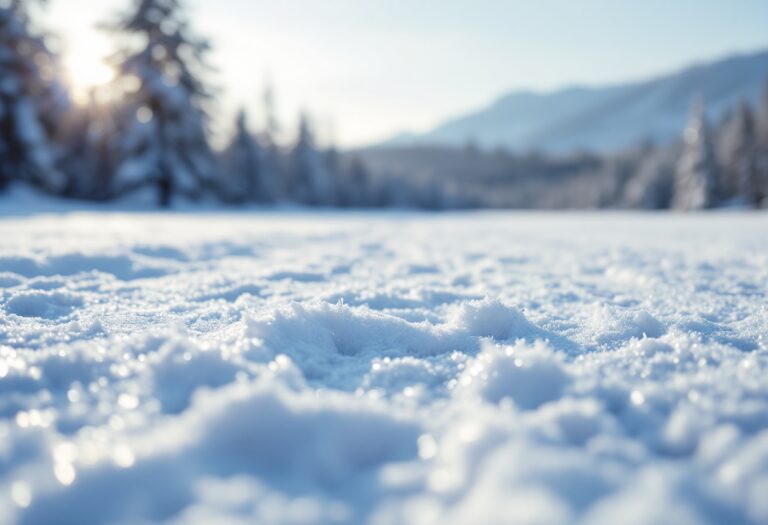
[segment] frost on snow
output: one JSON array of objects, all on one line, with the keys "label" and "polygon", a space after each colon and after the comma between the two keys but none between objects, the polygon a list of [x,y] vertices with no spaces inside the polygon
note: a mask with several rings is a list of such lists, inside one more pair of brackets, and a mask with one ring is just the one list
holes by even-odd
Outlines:
[{"label": "frost on snow", "polygon": [[487,214],[433,217],[280,213],[250,215],[121,215],[69,214],[0,220],[0,523],[39,524],[138,523],[197,524],[609,524],[768,523],[768,314],[765,301],[768,278],[768,232],[763,215],[672,216]]}]

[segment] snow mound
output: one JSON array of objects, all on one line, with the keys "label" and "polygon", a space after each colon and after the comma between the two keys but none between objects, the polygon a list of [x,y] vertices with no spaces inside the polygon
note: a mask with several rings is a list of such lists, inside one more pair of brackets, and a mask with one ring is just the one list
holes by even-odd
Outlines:
[{"label": "snow mound", "polygon": [[[270,382],[234,383],[217,391],[200,391],[187,413],[164,421],[145,435],[118,440],[114,433],[104,436],[107,442],[96,445],[96,454],[91,458],[70,454],[73,481],[41,495],[20,522],[25,523],[77,523],[83,519],[79,502],[88,502],[90,522],[113,522],[128,513],[136,517],[160,519],[171,516],[192,504],[195,481],[240,476],[268,478],[277,486],[290,488],[291,492],[322,488],[330,493],[347,490],[350,478],[364,480],[369,472],[383,464],[414,459],[417,454],[418,424],[405,418],[391,415],[370,401],[329,394],[320,398],[309,392],[296,393]],[[102,501],[92,499],[95,494],[120,494],[118,500]],[[368,479],[369,487],[359,486],[356,490],[374,490],[376,481]]]},{"label": "snow mound", "polygon": [[488,402],[498,403],[506,399],[513,401],[515,405],[525,410],[533,410],[546,403],[559,399],[570,379],[563,365],[562,358],[542,343],[532,347],[520,343],[514,346],[502,347],[490,344],[469,364],[459,379],[459,384]]},{"label": "snow mound", "polygon": [[411,323],[400,318],[363,308],[354,308],[339,304],[318,303],[305,306],[296,303],[278,310],[267,317],[250,321],[247,335],[261,339],[266,347],[276,352],[288,351],[306,355],[330,354],[339,356],[376,355],[398,354],[423,356],[444,353],[467,344],[467,340],[462,338],[460,333],[440,329],[425,323]]},{"label": "snow mound", "polygon": [[32,291],[24,293],[20,293],[13,296],[6,302],[5,308],[8,313],[23,317],[35,317],[49,319],[54,319],[68,315],[76,308],[83,306],[83,300],[76,295],[60,292]]},{"label": "snow mound", "polygon": [[481,337],[489,337],[497,340],[520,339],[525,339],[542,333],[539,329],[530,323],[518,309],[509,307],[497,300],[486,299],[462,304],[456,311],[451,323],[456,329],[465,331],[470,335]]}]

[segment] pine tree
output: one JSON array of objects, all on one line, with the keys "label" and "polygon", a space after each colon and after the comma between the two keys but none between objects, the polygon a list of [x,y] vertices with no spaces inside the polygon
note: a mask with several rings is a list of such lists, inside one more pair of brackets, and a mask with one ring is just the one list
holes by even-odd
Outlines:
[{"label": "pine tree", "polygon": [[[333,143],[322,153],[329,178],[329,182],[332,189],[331,193],[326,204],[334,207],[345,206],[360,206],[359,198],[354,193],[355,189],[352,187],[352,181],[343,165],[341,153]],[[344,195],[346,191],[346,204]]]},{"label": "pine tree", "polygon": [[354,157],[346,168],[340,167],[338,170],[339,176],[339,180],[337,184],[338,190],[338,204],[343,207],[366,207],[372,205],[372,199],[370,193],[370,175],[366,166],[360,157]]},{"label": "pine tree", "polygon": [[56,81],[56,62],[42,38],[31,33],[27,1],[13,0],[9,3],[0,3],[0,190],[13,180],[23,180],[37,185],[50,192],[61,192],[65,182],[62,174],[56,169],[54,148],[51,139],[54,121],[65,102],[60,86]]},{"label": "pine tree", "polygon": [[215,171],[213,155],[208,143],[206,134],[208,117],[203,108],[210,93],[198,76],[205,67],[204,57],[209,48],[207,42],[191,37],[179,0],[135,0],[134,9],[111,27],[134,40],[138,37],[143,41],[138,49],[129,47],[116,56],[121,81],[125,87],[125,99],[122,106],[118,134],[123,139],[119,146],[120,158],[115,176],[116,192],[126,192],[150,183],[156,187],[160,206],[169,206],[175,193],[198,199],[212,180]]},{"label": "pine tree", "polygon": [[262,193],[262,150],[257,140],[249,130],[245,111],[240,111],[237,117],[235,134],[231,143],[224,153],[224,167],[221,171],[222,183],[222,193],[225,199],[231,202],[243,203],[249,201],[260,200]]},{"label": "pine tree", "polygon": [[757,114],[756,130],[757,140],[758,158],[756,190],[758,202],[762,202],[764,206],[768,204],[768,79],[764,87],[763,96]]},{"label": "pine tree", "polygon": [[631,208],[644,209],[665,209],[669,207],[671,202],[675,175],[674,160],[677,152],[669,148],[660,149],[654,148],[644,148],[643,157],[638,166],[635,174],[627,183],[623,194],[622,204]]},{"label": "pine tree", "polygon": [[271,84],[267,84],[263,93],[263,105],[265,121],[264,124],[264,134],[274,141],[280,131],[280,124],[277,117],[275,97],[274,89]]},{"label": "pine tree", "polygon": [[278,120],[274,92],[269,84],[264,90],[263,99],[263,109],[265,118],[264,129],[260,136],[263,200],[267,202],[277,202],[282,198],[284,190],[283,186],[284,180],[282,157],[280,149],[277,143],[277,138],[280,131],[280,124]]},{"label": "pine tree", "polygon": [[721,143],[722,175],[721,187],[724,194],[742,204],[751,205],[757,205],[758,154],[754,115],[748,105],[743,102],[739,106],[734,114],[724,124],[720,139]]},{"label": "pine tree", "polygon": [[332,205],[334,198],[334,192],[330,173],[325,156],[317,149],[307,116],[303,114],[300,120],[298,140],[289,155],[288,180],[288,196],[297,203],[312,205]]},{"label": "pine tree", "polygon": [[674,208],[682,210],[693,210],[710,208],[716,205],[718,200],[718,190],[717,185],[718,177],[717,164],[710,135],[710,131],[702,101],[696,101],[689,124],[685,132],[683,150],[677,165],[675,175]]},{"label": "pine tree", "polygon": [[112,191],[113,187],[112,178],[116,163],[114,138],[116,134],[111,106],[99,100],[96,91],[92,91],[87,105],[74,108],[63,117],[57,138],[61,154],[60,167],[67,177],[67,195],[79,198],[95,200],[105,200],[113,197]]}]

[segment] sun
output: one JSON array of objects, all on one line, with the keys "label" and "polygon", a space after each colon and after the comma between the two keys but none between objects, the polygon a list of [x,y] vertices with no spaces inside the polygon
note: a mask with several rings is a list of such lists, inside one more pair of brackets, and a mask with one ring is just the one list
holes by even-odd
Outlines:
[{"label": "sun", "polygon": [[83,103],[87,102],[92,92],[97,89],[105,86],[114,80],[116,74],[114,69],[106,63],[105,59],[96,52],[84,50],[74,50],[64,58],[64,65],[69,85],[76,101]]}]

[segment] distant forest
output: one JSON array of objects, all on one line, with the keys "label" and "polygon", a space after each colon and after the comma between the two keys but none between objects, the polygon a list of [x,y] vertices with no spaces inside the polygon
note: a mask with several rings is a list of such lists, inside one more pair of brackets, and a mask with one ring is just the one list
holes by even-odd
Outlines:
[{"label": "distant forest", "polygon": [[505,149],[481,150],[470,140],[464,148],[437,146],[415,146],[372,149],[357,152],[375,179],[395,185],[410,185],[409,204],[432,208],[588,209],[608,208],[692,210],[725,207],[755,208],[768,206],[768,83],[759,109],[743,103],[714,125],[707,121],[702,100],[693,100],[690,120],[679,141],[668,144],[658,144],[648,141],[612,154],[598,154],[585,151],[568,155],[553,156],[538,152],[514,153]]},{"label": "distant forest", "polygon": [[374,148],[342,153],[335,148],[318,148],[309,116],[301,116],[297,137],[290,144],[278,143],[270,95],[265,98],[266,129],[252,130],[244,111],[238,115],[234,133],[225,149],[212,148],[208,131],[215,90],[205,83],[209,43],[193,33],[180,0],[136,0],[127,4],[125,13],[104,23],[104,29],[122,37],[123,47],[114,50],[111,60],[117,74],[107,97],[95,90],[87,103],[74,103],[61,73],[60,58],[48,48],[44,34],[36,32],[30,11],[32,0],[0,0],[0,192],[15,184],[25,184],[61,198],[100,201],[118,200],[140,191],[152,191],[159,207],[169,207],[177,197],[193,201],[216,199],[232,205],[290,203],[308,206],[341,207],[393,207],[439,209],[474,208],[620,208],[696,210],[726,206],[768,207],[768,83],[758,108],[743,103],[719,122],[707,122],[703,100],[693,100],[690,121],[677,144],[645,144],[610,155],[585,152],[567,156],[480,149],[470,141],[464,148],[425,146]]}]

